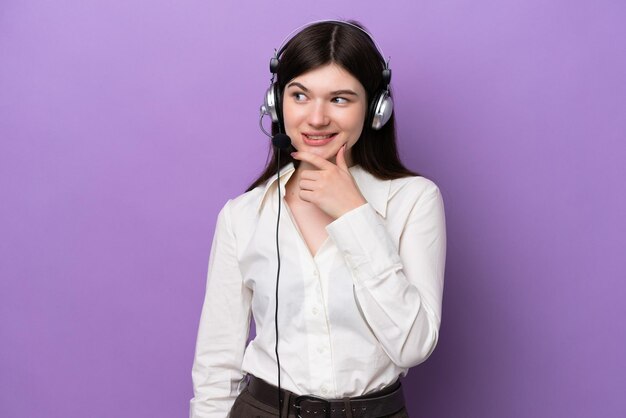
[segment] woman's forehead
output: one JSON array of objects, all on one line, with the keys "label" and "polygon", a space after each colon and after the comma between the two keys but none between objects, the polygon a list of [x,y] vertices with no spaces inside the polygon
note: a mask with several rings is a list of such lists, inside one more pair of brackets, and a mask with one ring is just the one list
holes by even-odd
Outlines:
[{"label": "woman's forehead", "polygon": [[348,89],[364,91],[362,84],[349,72],[342,67],[334,63],[330,63],[310,70],[295,77],[287,83],[287,87],[291,86],[295,83],[299,84],[309,89],[324,90],[331,91]]}]

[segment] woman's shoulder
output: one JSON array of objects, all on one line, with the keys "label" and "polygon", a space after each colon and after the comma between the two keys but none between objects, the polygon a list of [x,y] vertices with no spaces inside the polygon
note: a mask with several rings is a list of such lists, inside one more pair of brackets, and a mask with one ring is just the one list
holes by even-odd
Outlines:
[{"label": "woman's shoulder", "polygon": [[361,191],[369,202],[384,211],[382,208],[391,205],[403,207],[411,207],[431,199],[440,197],[440,193],[439,188],[435,182],[428,178],[423,176],[405,176],[392,179],[382,179],[367,171],[361,167],[357,166],[350,169]]},{"label": "woman's shoulder", "polygon": [[255,188],[228,200],[222,209],[222,211],[228,211],[231,217],[239,218],[240,216],[253,215],[259,207],[260,204],[264,195],[265,185],[262,185]]},{"label": "woman's shoulder", "polygon": [[392,179],[381,179],[374,174],[369,172],[365,169],[358,165],[351,167],[350,171],[356,179],[359,186],[375,188],[389,188],[390,194],[407,191],[420,193],[421,192],[431,193],[439,189],[435,182],[421,175],[399,177]]},{"label": "woman's shoulder", "polygon": [[391,191],[409,190],[415,192],[433,193],[439,191],[439,188],[436,183],[432,180],[426,177],[422,176],[405,176],[407,177],[402,177],[391,180]]},{"label": "woman's shoulder", "polygon": [[411,202],[415,204],[433,199],[441,199],[441,192],[437,184],[432,180],[423,176],[408,176],[391,180],[390,182],[389,199],[401,200],[407,204]]}]

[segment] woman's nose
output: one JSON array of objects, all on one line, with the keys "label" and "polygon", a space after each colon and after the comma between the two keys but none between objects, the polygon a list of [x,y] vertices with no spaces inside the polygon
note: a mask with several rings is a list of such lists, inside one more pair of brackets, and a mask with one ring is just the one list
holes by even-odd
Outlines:
[{"label": "woman's nose", "polygon": [[312,104],[311,109],[309,115],[308,121],[311,126],[324,126],[329,124],[330,120],[324,103],[317,102]]}]

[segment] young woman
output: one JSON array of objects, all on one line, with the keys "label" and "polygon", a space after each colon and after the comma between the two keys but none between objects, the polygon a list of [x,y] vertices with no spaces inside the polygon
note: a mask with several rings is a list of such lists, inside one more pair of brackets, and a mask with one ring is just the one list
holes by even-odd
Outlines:
[{"label": "young woman", "polygon": [[[205,300],[201,316],[192,376],[195,396],[191,401],[191,418],[222,417],[399,417],[407,417],[399,378],[430,355],[437,342],[440,323],[446,244],[443,201],[435,183],[404,168],[397,154],[392,104],[389,92],[390,70],[372,37],[356,22],[324,21],[305,26],[278,51],[270,66],[277,79],[267,92],[264,110],[273,117],[273,133],[285,132],[292,141],[283,148],[273,148],[271,162],[246,193],[227,202],[219,214],[211,252]],[[256,337],[247,345],[251,315],[256,326]]]}]

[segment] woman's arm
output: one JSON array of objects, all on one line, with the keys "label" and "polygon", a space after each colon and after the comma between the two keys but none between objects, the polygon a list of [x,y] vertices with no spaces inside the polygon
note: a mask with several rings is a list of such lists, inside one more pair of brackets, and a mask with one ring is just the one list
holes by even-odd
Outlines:
[{"label": "woman's arm", "polygon": [[190,403],[190,418],[222,418],[227,417],[239,391],[239,385],[243,378],[241,366],[249,331],[251,295],[251,291],[244,286],[236,255],[236,247],[229,210],[230,200],[219,213],[211,250],[207,279],[206,292],[199,326],[192,374],[194,397]]},{"label": "woman's arm", "polygon": [[[437,187],[431,182],[429,189],[423,192],[415,202],[405,223],[397,245],[389,234],[385,222],[369,204],[362,205],[338,218],[327,227],[328,232],[342,253],[352,273],[356,299],[362,313],[370,328],[391,360],[400,367],[407,368],[423,362],[433,351],[437,341],[440,323],[446,247],[445,223],[443,201]],[[415,193],[409,182],[401,193]],[[388,219],[388,223],[405,221],[400,219]]]}]

